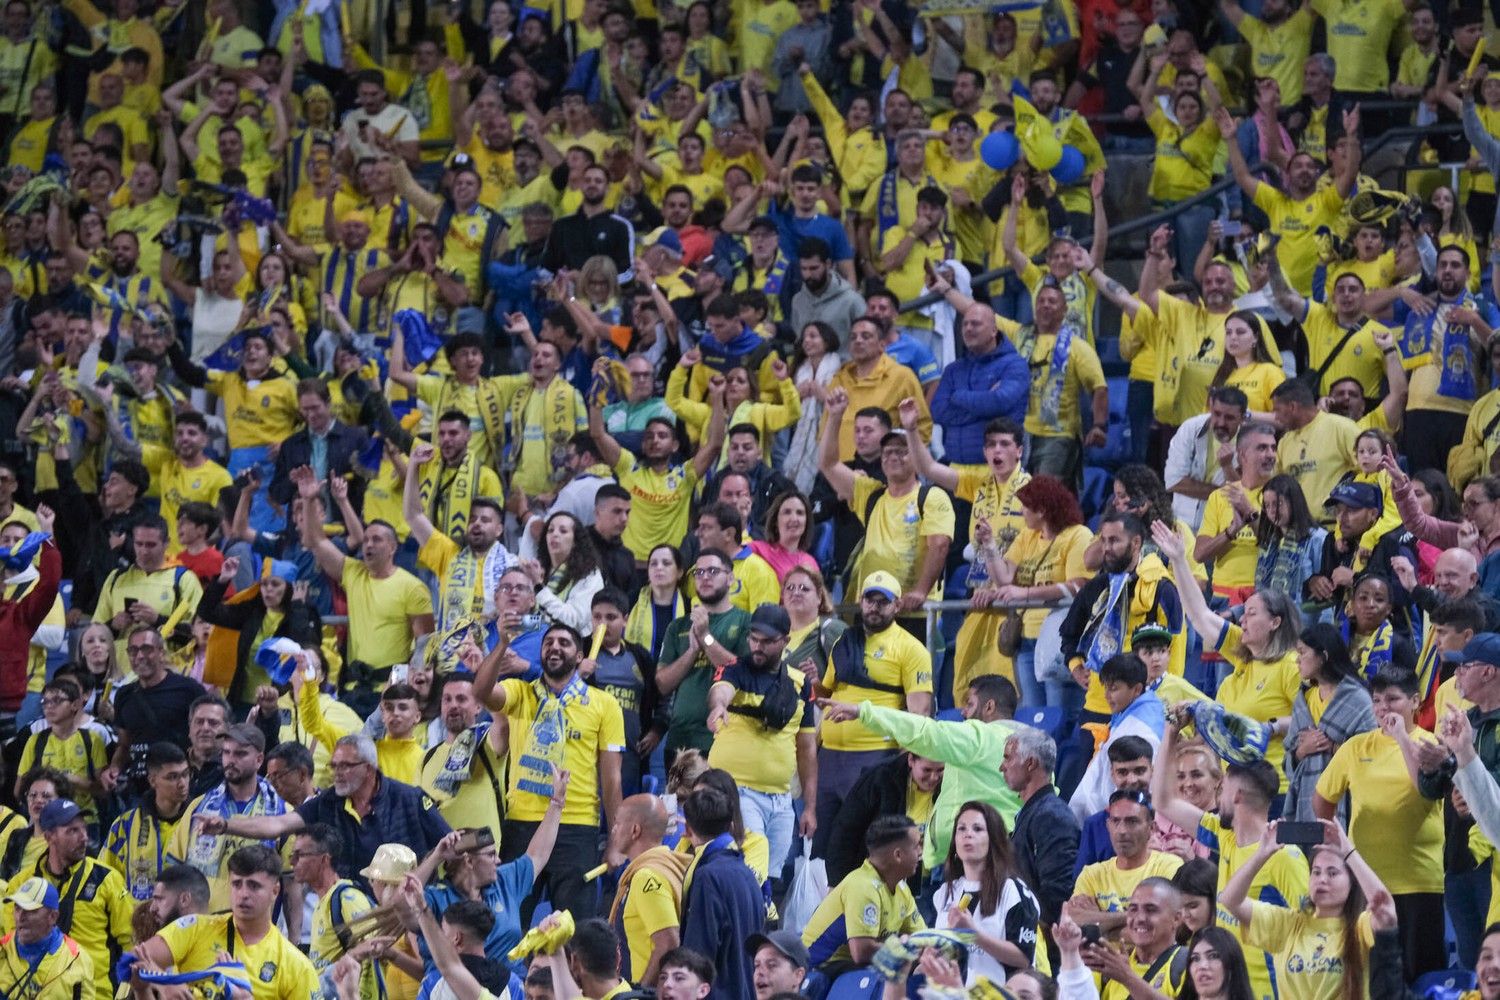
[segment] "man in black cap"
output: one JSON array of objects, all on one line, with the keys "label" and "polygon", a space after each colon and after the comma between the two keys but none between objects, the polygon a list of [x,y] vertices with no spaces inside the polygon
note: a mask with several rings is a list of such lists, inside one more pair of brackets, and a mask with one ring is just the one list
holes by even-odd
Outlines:
[{"label": "man in black cap", "polygon": [[764,934],[755,934],[746,940],[745,948],[752,961],[753,982],[756,1000],[771,1000],[773,996],[799,993],[806,978],[809,965],[808,952],[796,930],[779,930]]},{"label": "man in black cap", "polygon": [[815,830],[814,805],[816,798],[816,739],[812,700],[812,677],[816,667],[805,662],[794,667],[782,663],[791,626],[787,611],[777,604],[761,604],[752,614],[748,640],[749,654],[719,668],[709,692],[708,728],[716,735],[708,757],[710,765],[728,771],[738,784],[745,829],[763,834],[769,842],[769,869],[773,876],[779,873],[792,844],[793,818],[790,778],[795,764],[805,805],[800,820],[800,835],[810,837]]},{"label": "man in black cap", "polygon": [[[1380,520],[1383,507],[1382,491],[1376,484],[1351,481],[1340,482],[1331,490],[1325,505],[1338,521],[1338,536],[1323,548],[1321,565],[1317,575],[1308,580],[1307,588],[1310,596],[1322,600],[1330,599],[1343,607],[1356,575],[1373,572],[1384,575],[1390,582],[1390,597],[1394,617],[1404,617],[1409,598],[1392,566],[1391,560],[1401,555],[1414,564],[1415,539],[1401,524],[1375,538],[1365,534]],[[1362,550],[1368,553],[1358,574],[1353,567],[1357,557]]]}]

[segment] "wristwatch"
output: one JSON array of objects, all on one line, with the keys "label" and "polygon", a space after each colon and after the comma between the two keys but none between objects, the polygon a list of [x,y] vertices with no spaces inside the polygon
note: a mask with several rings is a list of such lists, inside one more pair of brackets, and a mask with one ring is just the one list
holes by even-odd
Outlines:
[{"label": "wristwatch", "polygon": [[701,645],[706,649],[710,648],[716,644],[715,638],[710,633],[703,638]]}]

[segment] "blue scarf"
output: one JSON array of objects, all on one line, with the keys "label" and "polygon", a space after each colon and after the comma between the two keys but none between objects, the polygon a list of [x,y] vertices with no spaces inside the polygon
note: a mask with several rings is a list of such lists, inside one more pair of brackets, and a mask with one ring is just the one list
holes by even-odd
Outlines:
[{"label": "blue scarf", "polygon": [[[1472,401],[1477,398],[1477,384],[1474,372],[1474,359],[1467,328],[1450,326],[1446,320],[1447,310],[1455,306],[1475,309],[1479,306],[1473,296],[1466,293],[1452,304],[1440,304],[1437,310],[1425,316],[1409,311],[1404,322],[1400,346],[1404,357],[1410,360],[1426,361],[1435,349],[1440,354],[1441,364],[1438,394],[1448,398]],[[1442,320],[1441,329],[1436,326]]]},{"label": "blue scarf", "polygon": [[1040,407],[1040,421],[1049,426],[1057,427],[1065,380],[1065,376],[1074,330],[1073,324],[1065,322],[1057,333],[1049,364],[1048,385]]},{"label": "blue scarf", "polygon": [[1085,632],[1087,644],[1084,663],[1091,672],[1098,673],[1104,662],[1121,651],[1125,634],[1126,590],[1130,577],[1129,573],[1110,574],[1108,592],[1104,597],[1105,605],[1096,612]]},{"label": "blue scarf", "polygon": [[48,936],[38,942],[29,945],[20,941],[18,937],[13,938],[18,956],[31,967],[36,967],[44,958],[57,950],[63,944],[63,935],[60,929],[54,926]]},{"label": "blue scarf", "polygon": [[537,714],[528,733],[525,747],[517,760],[521,771],[516,786],[519,790],[551,798],[553,791],[553,780],[560,765],[567,732],[565,709],[570,702],[576,701],[587,705],[589,688],[576,672],[561,692],[555,693],[540,678],[532,683],[538,702]]},{"label": "blue scarf", "polygon": [[[698,347],[704,363],[711,371],[721,374],[738,365],[742,364],[744,359],[760,348],[765,342],[762,337],[747,327],[742,326],[742,330],[726,345],[713,336],[705,336],[700,340]],[[750,377],[755,378],[756,373],[752,372]]]},{"label": "blue scarf", "polygon": [[207,969],[174,973],[138,973],[143,982],[165,985],[187,984],[207,981],[215,988],[217,996],[221,996],[227,1000],[233,990],[252,992],[250,978],[243,964],[237,961],[217,962]]},{"label": "blue scarf", "polygon": [[1112,715],[1110,725],[1112,733],[1126,720],[1133,719],[1151,730],[1159,739],[1163,736],[1166,722],[1164,705],[1150,687],[1141,695],[1119,712]]},{"label": "blue scarf", "polygon": [[[1392,663],[1394,630],[1392,625],[1388,621],[1382,623],[1377,629],[1363,652],[1363,669],[1366,678],[1373,678],[1379,671]],[[1362,653],[1354,648],[1351,624],[1347,617],[1340,623],[1343,639],[1358,663]]]},{"label": "blue scarf", "polygon": [[[899,197],[898,193],[899,169],[893,169],[886,172],[881,178],[877,204],[877,213],[878,231],[881,236],[889,229],[899,224]],[[929,172],[917,187],[940,186]]]},{"label": "blue scarf", "polygon": [[1270,723],[1263,723],[1229,711],[1216,702],[1196,701],[1189,704],[1194,725],[1200,737],[1218,757],[1226,762],[1244,765],[1264,759],[1272,734]]}]

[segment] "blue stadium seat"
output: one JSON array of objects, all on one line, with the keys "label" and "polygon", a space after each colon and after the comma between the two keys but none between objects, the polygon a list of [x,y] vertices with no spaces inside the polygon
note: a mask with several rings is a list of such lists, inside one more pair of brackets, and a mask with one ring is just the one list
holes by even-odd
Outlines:
[{"label": "blue stadium seat", "polygon": [[1413,992],[1416,996],[1437,998],[1451,996],[1453,990],[1469,990],[1475,988],[1477,981],[1475,973],[1461,968],[1453,968],[1428,973],[1419,977],[1413,985]]},{"label": "blue stadium seat", "polygon": [[811,553],[820,568],[824,571],[825,575],[830,575],[839,568],[833,565],[835,533],[834,524],[831,519],[816,526],[816,531]]},{"label": "blue stadium seat", "polygon": [[935,718],[939,721],[963,721],[962,711],[954,707],[937,711]]},{"label": "blue stadium seat", "polygon": [[[1089,519],[1091,530],[1097,527],[1093,519],[1102,514],[1109,504],[1113,487],[1113,476],[1109,470],[1090,464],[1083,469],[1083,487],[1078,499],[1085,517]],[[1090,455],[1088,462],[1094,461]]]},{"label": "blue stadium seat", "polygon": [[1017,709],[1014,717],[1017,721],[1041,730],[1057,741],[1061,739],[1065,716],[1064,710],[1059,706],[1040,706],[1036,707],[1024,706]]},{"label": "blue stadium seat", "polygon": [[845,973],[835,980],[823,1000],[878,1000],[884,989],[884,982],[872,969],[856,969]]}]

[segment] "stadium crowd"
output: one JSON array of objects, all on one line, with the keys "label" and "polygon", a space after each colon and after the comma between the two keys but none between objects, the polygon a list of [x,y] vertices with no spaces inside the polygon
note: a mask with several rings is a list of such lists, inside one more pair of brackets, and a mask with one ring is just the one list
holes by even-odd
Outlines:
[{"label": "stadium crowd", "polygon": [[0,997],[12,1000],[749,1000],[1500,999],[1500,204],[1500,32],[1494,0],[151,0],[6,0],[0,8],[0,762]]}]

